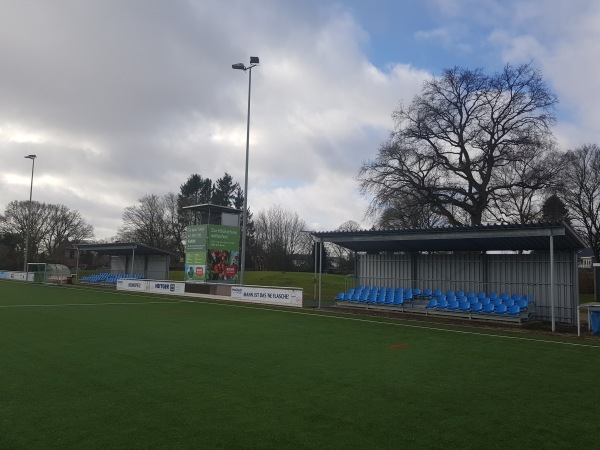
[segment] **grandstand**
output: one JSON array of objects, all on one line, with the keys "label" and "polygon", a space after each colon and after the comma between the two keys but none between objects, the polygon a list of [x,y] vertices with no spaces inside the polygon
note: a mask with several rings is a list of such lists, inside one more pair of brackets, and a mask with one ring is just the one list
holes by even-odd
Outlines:
[{"label": "grandstand", "polygon": [[535,301],[532,295],[515,293],[511,295],[507,293],[463,291],[448,290],[444,292],[440,289],[429,289],[393,287],[365,286],[360,285],[345,292],[340,292],[335,299],[337,305],[385,311],[396,311],[449,316],[472,319],[493,320],[516,322],[528,321],[535,317]]},{"label": "grandstand", "polygon": [[142,275],[131,274],[109,273],[102,273],[81,277],[80,282],[86,283],[90,283],[110,285],[116,285],[119,279],[142,279],[145,277]]},{"label": "grandstand", "polygon": [[[505,319],[510,316],[529,319],[535,314],[535,320],[550,320],[554,331],[556,321],[574,324],[577,320],[577,307],[579,292],[577,272],[577,250],[585,247],[585,243],[569,224],[564,222],[553,222],[521,225],[513,224],[390,230],[311,232],[313,238],[318,245],[329,243],[336,244],[355,252],[356,258],[353,291],[347,299],[349,291],[335,301],[367,308],[393,308],[404,312],[417,310],[421,300],[428,299],[423,308],[425,314],[447,314]],[[481,293],[481,301],[489,298],[491,305],[494,292],[527,299],[527,310],[519,305],[519,315],[513,305],[493,307],[481,302],[471,302],[467,299],[415,296],[414,291],[419,290],[436,289],[446,296],[448,291],[459,291]],[[356,291],[361,286],[370,287],[370,292],[366,299],[362,289],[355,301]],[[412,289],[412,299],[407,299],[406,287]],[[402,304],[396,304],[398,300],[402,287]],[[444,301],[453,302],[449,309]],[[394,294],[388,294],[392,287]],[[394,306],[390,303],[393,295]]]}]

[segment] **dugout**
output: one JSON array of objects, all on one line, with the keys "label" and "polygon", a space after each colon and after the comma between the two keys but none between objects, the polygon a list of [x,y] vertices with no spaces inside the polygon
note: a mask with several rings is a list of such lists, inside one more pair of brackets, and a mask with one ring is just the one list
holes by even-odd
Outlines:
[{"label": "dugout", "polygon": [[[353,251],[356,256],[354,285],[378,285],[447,289],[479,290],[527,294],[534,296],[536,320],[550,320],[554,331],[556,322],[576,324],[579,292],[578,280],[577,251],[586,246],[582,239],[568,223],[564,222],[529,224],[501,224],[474,226],[440,227],[425,229],[392,229],[361,231],[310,232],[317,245],[332,243]],[[321,302],[321,271],[319,267],[319,302]]]},{"label": "dugout", "polygon": [[165,280],[169,279],[170,252],[138,243],[119,243],[95,244],[73,244],[77,251],[77,267],[79,267],[80,251],[90,251],[109,256],[109,271],[116,274],[120,273],[143,276],[143,278],[159,280]]}]

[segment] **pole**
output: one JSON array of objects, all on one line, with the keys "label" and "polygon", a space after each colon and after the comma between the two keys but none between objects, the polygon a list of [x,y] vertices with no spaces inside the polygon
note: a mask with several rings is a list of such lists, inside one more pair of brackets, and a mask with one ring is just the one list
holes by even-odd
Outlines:
[{"label": "pole", "polygon": [[551,318],[551,328],[554,333],[556,329],[555,324],[555,304],[554,267],[554,246],[553,235],[550,235],[550,296]]},{"label": "pole", "polygon": [[252,66],[248,68],[249,75],[248,96],[247,130],[246,145],[245,174],[243,215],[242,238],[242,251],[241,266],[240,283],[243,287],[244,284],[246,252],[246,246],[247,224],[248,220],[247,213],[248,187],[248,177],[249,155],[249,145],[250,123],[251,76],[251,72]]},{"label": "pole", "polygon": [[28,158],[32,160],[32,167],[30,189],[28,216],[27,225],[25,246],[24,255],[24,270],[26,274],[25,280],[28,281],[28,257],[29,243],[29,239],[31,224],[32,200],[32,191],[34,172],[35,160],[35,156],[31,158]]}]

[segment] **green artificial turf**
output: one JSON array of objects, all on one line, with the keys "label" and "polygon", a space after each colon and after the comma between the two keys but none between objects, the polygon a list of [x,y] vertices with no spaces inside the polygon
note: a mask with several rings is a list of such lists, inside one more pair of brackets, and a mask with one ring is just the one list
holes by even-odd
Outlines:
[{"label": "green artificial turf", "polygon": [[0,281],[0,448],[378,448],[593,448],[597,439],[595,411],[600,397],[600,386],[595,382],[600,369],[600,346],[593,340],[491,332],[311,311],[235,304],[228,302],[180,301],[176,298],[66,287],[55,287]]}]

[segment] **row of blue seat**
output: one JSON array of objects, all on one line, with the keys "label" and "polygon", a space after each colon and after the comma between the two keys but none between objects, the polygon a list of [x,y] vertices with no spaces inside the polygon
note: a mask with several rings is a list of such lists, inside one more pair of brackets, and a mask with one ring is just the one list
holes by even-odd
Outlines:
[{"label": "row of blue seat", "polygon": [[425,308],[429,310],[443,310],[469,312],[493,314],[515,315],[516,316],[520,315],[523,310],[529,309],[526,303],[523,308],[519,304],[513,303],[509,305],[502,303],[490,303],[484,304],[480,302],[474,302],[472,303],[466,300],[461,301],[455,300],[449,301],[445,299],[430,299]]},{"label": "row of blue seat", "polygon": [[439,289],[436,290],[415,288],[394,288],[380,287],[376,286],[372,287],[368,286],[364,287],[359,285],[358,287],[349,289],[346,293],[341,292],[336,296],[335,301],[341,301],[360,302],[393,305],[401,305],[416,298],[427,299],[445,300],[449,302],[456,301],[459,303],[465,301],[470,304],[481,303],[482,305],[491,304],[495,306],[502,304],[506,305],[507,309],[514,304],[518,305],[521,309],[527,309],[529,304],[533,300],[532,296],[515,293],[511,295],[504,293],[498,294],[494,292],[487,293],[483,291],[476,293],[472,291],[465,292],[461,290],[456,291],[452,290],[447,290],[445,294]]},{"label": "row of blue seat", "polygon": [[119,279],[143,279],[144,275],[126,274],[117,273],[119,274],[103,273],[101,273],[103,274],[98,274],[81,277],[80,281],[86,282],[99,283],[112,284],[116,284]]}]

